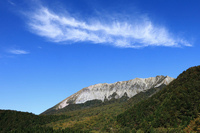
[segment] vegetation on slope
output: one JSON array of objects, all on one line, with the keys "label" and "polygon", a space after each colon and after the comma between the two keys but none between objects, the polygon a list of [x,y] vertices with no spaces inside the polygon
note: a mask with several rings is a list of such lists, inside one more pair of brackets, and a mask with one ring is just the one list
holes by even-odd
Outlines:
[{"label": "vegetation on slope", "polygon": [[127,129],[121,129],[116,120],[116,116],[122,113],[133,105],[144,99],[146,99],[154,94],[162,88],[163,86],[159,88],[152,88],[144,92],[142,92],[129,99],[128,102],[126,95],[119,99],[114,99],[114,95],[113,94],[113,99],[110,100],[105,102],[89,101],[88,103],[73,105],[75,104],[72,104],[57,112],[53,111],[50,113],[59,114],[64,114],[70,116],[70,118],[68,119],[58,121],[54,122],[48,124],[48,126],[52,127],[55,129],[63,128],[62,129],[69,127],[67,128],[82,129],[91,131],[110,132],[118,132]]},{"label": "vegetation on slope", "polygon": [[54,122],[60,120],[69,118],[69,116],[63,115],[55,115],[41,116],[35,115],[31,113],[15,111],[7,110],[0,110],[0,132],[3,133],[13,132],[17,133],[38,132],[56,132],[54,133],[61,132],[69,132],[80,131],[78,130],[67,128],[64,130],[53,130],[53,128],[45,126],[47,123]]},{"label": "vegetation on slope", "polygon": [[178,78],[171,82],[168,86],[164,88],[159,92],[154,95],[150,98],[135,105],[123,113],[117,116],[117,121],[124,127],[135,128],[136,130],[141,129],[146,132],[152,130],[152,128],[158,128],[162,127],[167,128],[178,128],[176,127],[182,128],[188,125],[191,120],[197,117],[200,110],[200,66],[190,68],[186,71],[179,75]]},{"label": "vegetation on slope", "polygon": [[112,104],[95,107],[82,109],[80,110],[71,111],[63,113],[62,114],[68,115],[71,117],[68,119],[62,120],[50,123],[46,126],[54,127],[52,128],[56,129],[63,128],[61,129],[69,128],[87,130],[91,131],[89,132],[96,131],[101,131],[101,132],[105,131],[109,132],[115,129],[112,129],[116,123],[116,116],[124,111],[125,111],[121,103],[117,103],[117,102]]},{"label": "vegetation on slope", "polygon": [[200,131],[200,116],[198,117],[190,122],[190,124],[183,130],[187,133],[199,133]]}]

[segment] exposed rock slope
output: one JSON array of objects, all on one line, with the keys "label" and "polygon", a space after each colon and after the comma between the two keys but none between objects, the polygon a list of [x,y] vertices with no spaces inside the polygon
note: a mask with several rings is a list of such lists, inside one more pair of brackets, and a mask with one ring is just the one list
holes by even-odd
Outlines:
[{"label": "exposed rock slope", "polygon": [[61,109],[72,103],[75,104],[84,103],[87,101],[93,100],[96,99],[104,101],[105,99],[110,100],[113,96],[113,94],[116,99],[123,97],[121,96],[127,95],[129,98],[132,97],[140,92],[145,91],[151,88],[155,88],[160,86],[163,85],[167,85],[175,78],[172,78],[168,76],[155,76],[157,77],[152,77],[143,79],[141,78],[137,78],[130,80],[126,81],[122,81],[110,84],[105,83],[101,84],[92,85],[88,87],[84,88],[76,93],[67,98],[55,106],[57,110],[58,109]]}]

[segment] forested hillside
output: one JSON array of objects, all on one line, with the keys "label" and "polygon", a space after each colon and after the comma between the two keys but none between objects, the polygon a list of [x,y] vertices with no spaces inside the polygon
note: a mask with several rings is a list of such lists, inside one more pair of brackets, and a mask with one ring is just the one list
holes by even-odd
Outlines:
[{"label": "forested hillside", "polygon": [[0,132],[3,133],[13,132],[14,133],[24,133],[31,132],[29,133],[35,132],[39,132],[37,133],[44,132],[50,133],[53,132],[57,133],[62,132],[67,132],[65,133],[71,132],[75,132],[80,130],[76,130],[68,128],[67,128],[64,130],[53,130],[53,128],[49,127],[46,126],[47,123],[54,122],[60,120],[69,118],[69,116],[63,115],[55,115],[41,116],[35,115],[31,113],[15,111],[7,110],[0,110]]},{"label": "forested hillside", "polygon": [[141,129],[146,132],[151,131],[155,128],[178,128],[182,129],[189,124],[190,120],[196,118],[200,112],[200,66],[190,68],[179,75],[178,78],[173,81],[166,87],[162,90],[150,98],[135,105],[123,113],[117,116],[117,120],[123,127],[127,127],[137,129],[135,130]]}]

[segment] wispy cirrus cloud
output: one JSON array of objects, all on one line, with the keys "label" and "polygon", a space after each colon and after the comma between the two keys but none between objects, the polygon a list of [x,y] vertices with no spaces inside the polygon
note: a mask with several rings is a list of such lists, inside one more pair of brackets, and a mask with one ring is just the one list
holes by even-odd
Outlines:
[{"label": "wispy cirrus cloud", "polygon": [[16,6],[16,4],[10,0],[7,0],[9,4],[13,5],[11,6]]},{"label": "wispy cirrus cloud", "polygon": [[129,48],[134,48],[152,46],[166,46],[170,47],[187,46],[192,46],[189,42],[182,38],[178,38],[172,34],[164,27],[154,25],[148,18],[140,21],[128,21],[130,22],[122,21],[112,21],[114,22],[108,21],[106,24],[104,19],[104,23],[98,20],[89,21],[85,21],[78,18],[67,15],[61,15],[57,13],[51,11],[45,7],[40,7],[40,8],[32,12],[28,16],[29,20],[28,25],[31,31],[36,34],[43,37],[47,38],[51,41],[56,42],[66,42],[64,43],[73,42],[90,42],[96,44],[107,44],[112,45],[116,47]]},{"label": "wispy cirrus cloud", "polygon": [[24,50],[16,49],[13,49],[6,51],[11,54],[18,54],[16,55],[25,54],[29,54],[30,52]]}]

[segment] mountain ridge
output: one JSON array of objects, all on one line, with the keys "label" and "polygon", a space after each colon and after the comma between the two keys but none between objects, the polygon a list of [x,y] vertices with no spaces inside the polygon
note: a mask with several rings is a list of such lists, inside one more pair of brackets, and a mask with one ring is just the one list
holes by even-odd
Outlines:
[{"label": "mountain ridge", "polygon": [[[130,98],[139,93],[147,90],[151,88],[156,88],[162,85],[167,85],[172,81],[175,79],[168,76],[159,75],[161,76],[152,77],[148,78],[137,78],[126,81],[120,81],[113,83],[107,84],[109,83],[102,83],[89,86],[82,89],[68,97],[51,108],[50,107],[51,111],[52,109],[57,110],[62,109],[70,104],[79,104],[84,103],[88,101],[95,100],[101,100],[102,102],[105,100],[109,100],[113,98],[118,99],[124,96],[126,96],[129,98]],[[50,109],[47,110],[43,112],[45,112],[49,110]]]}]

